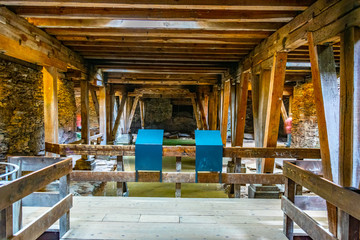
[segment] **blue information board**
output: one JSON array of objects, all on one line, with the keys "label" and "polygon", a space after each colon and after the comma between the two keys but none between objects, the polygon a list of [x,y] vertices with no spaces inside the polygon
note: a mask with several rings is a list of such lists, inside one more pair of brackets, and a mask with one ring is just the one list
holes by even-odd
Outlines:
[{"label": "blue information board", "polygon": [[138,177],[138,170],[156,171],[160,171],[160,182],[162,175],[162,150],[164,130],[152,129],[139,129],[137,137],[135,144],[135,162],[136,180]]},{"label": "blue information board", "polygon": [[220,131],[214,130],[195,130],[196,156],[196,183],[197,181],[197,171],[206,171],[215,172],[215,171],[220,173],[220,182],[221,180],[222,165],[223,151],[223,146]]}]

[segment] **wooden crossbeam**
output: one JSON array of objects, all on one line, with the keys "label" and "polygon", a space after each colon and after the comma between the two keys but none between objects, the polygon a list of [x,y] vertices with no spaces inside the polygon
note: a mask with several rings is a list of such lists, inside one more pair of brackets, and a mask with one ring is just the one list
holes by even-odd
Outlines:
[{"label": "wooden crossbeam", "polygon": [[[223,156],[226,157],[253,158],[262,158],[264,157],[281,158],[310,159],[321,159],[320,149],[304,148],[253,148],[231,147],[225,147],[223,150]],[[134,156],[135,152],[135,145],[87,145],[83,144],[79,145],[71,144],[57,144],[45,142],[45,150],[48,152],[64,155],[80,155],[84,154],[91,155],[118,156]],[[163,146],[163,156],[182,157],[195,157],[196,146]]]},{"label": "wooden crossbeam", "polygon": [[46,1],[40,0],[4,0],[1,4],[11,6],[22,6],[20,7],[30,6],[65,7],[88,7],[92,8],[96,7],[103,8],[114,8],[153,9],[167,9],[171,10],[178,9],[194,9],[223,10],[224,8],[230,10],[257,10],[288,11],[300,11],[305,10],[308,5],[312,4],[312,0],[305,0],[300,2],[295,0],[286,1],[286,2],[279,0],[273,0],[271,3],[265,0],[258,0],[239,2],[235,0],[225,1],[227,2],[221,2],[214,0],[204,0],[192,2],[182,1],[176,1],[158,0],[149,2],[145,0],[139,0],[135,1],[131,0],[123,0],[114,2],[110,0],[69,0]]},{"label": "wooden crossbeam", "polygon": [[128,133],[131,127],[132,121],[137,107],[138,101],[139,103],[140,96],[136,96],[134,100],[133,105],[131,109],[131,110],[128,122],[127,130],[126,132]]},{"label": "wooden crossbeam", "polygon": [[193,20],[209,20],[221,22],[249,22],[249,20],[253,22],[287,22],[296,16],[296,12],[282,11],[258,11],[238,10],[234,11],[214,10],[203,9],[199,10],[194,10],[190,8],[184,9],[173,9],[169,11],[165,11],[162,9],[154,9],[150,8],[146,9],[129,9],[109,8],[105,9],[99,8],[92,8],[70,7],[65,8],[41,7],[13,7],[14,11],[19,15],[23,17],[42,17],[53,18],[61,15],[63,19],[69,19],[74,18],[81,19],[96,18],[115,19],[121,16],[121,19],[126,20],[130,19],[139,20],[180,20],[184,21]]},{"label": "wooden crossbeam", "polygon": [[[221,181],[219,181],[219,173],[203,173],[199,172],[198,175],[198,183],[220,183],[218,182],[229,184],[251,184],[255,183],[264,184],[281,184],[285,181],[283,175],[277,174],[252,174],[230,173],[221,173]],[[100,172],[78,171],[73,171],[70,176],[71,181],[99,181],[106,182],[110,181],[123,182],[136,182],[135,172]],[[195,183],[195,173],[183,172],[162,172],[162,182],[167,183]],[[138,182],[159,182],[160,172],[138,172]]]},{"label": "wooden crossbeam", "polygon": [[111,132],[112,132],[112,141],[114,141],[116,136],[116,134],[120,125],[120,121],[121,117],[122,116],[126,101],[127,97],[127,95],[125,92],[121,97],[121,101],[120,105],[118,109],[117,116],[115,120],[114,126]]}]

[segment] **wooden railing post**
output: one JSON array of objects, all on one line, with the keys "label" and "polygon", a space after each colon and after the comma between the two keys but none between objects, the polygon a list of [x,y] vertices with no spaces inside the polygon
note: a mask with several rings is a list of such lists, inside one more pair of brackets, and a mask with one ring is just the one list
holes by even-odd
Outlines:
[{"label": "wooden railing post", "polygon": [[13,220],[12,209],[12,205],[10,205],[10,206],[0,211],[0,240],[6,240],[10,238],[13,234]]},{"label": "wooden railing post", "polygon": [[[117,196],[123,196],[125,190],[125,192],[127,191],[126,188],[126,183],[124,182],[117,182]],[[123,156],[117,156],[117,171],[122,171],[120,172],[124,171],[124,169]]]},{"label": "wooden railing post", "polygon": [[[283,230],[285,235],[288,239],[292,239],[293,237],[294,223],[292,219],[286,215],[285,211],[284,213],[284,217]],[[295,182],[288,178],[286,178],[285,181],[285,195],[288,199],[290,201],[293,203],[295,202]]]},{"label": "wooden railing post", "polygon": [[[181,183],[175,183],[176,193],[175,191],[175,196],[176,198],[180,198],[181,196]],[[180,172],[181,170],[181,157],[176,157],[176,172]]]},{"label": "wooden railing post", "polygon": [[[59,198],[60,200],[66,197],[69,193],[70,175],[68,174],[60,178],[59,185]],[[61,238],[66,232],[70,230],[70,211],[69,211],[63,215],[60,219],[59,229],[60,237]]]}]

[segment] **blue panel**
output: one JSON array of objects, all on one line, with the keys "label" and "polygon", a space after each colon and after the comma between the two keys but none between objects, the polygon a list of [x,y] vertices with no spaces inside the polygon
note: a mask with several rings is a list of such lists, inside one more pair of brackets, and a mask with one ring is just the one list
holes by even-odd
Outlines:
[{"label": "blue panel", "polygon": [[144,129],[140,129],[138,132],[137,139],[135,145],[135,171],[141,170],[162,171],[162,150],[163,138],[164,130]]},{"label": "blue panel", "polygon": [[222,170],[223,146],[220,131],[206,130],[195,130],[196,156],[196,171],[214,171],[221,172]]}]

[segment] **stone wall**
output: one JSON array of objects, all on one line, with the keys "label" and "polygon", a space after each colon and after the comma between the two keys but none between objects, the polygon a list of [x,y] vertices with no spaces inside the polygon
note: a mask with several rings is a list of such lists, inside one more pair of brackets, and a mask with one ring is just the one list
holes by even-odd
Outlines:
[{"label": "stone wall", "polygon": [[308,82],[303,84],[300,84],[294,87],[293,95],[292,108],[293,119],[292,134],[292,147],[313,148],[319,147],[319,136],[317,122],[316,112],[314,98],[313,86],[312,82]]},{"label": "stone wall", "polygon": [[36,70],[10,61],[0,60],[0,161],[3,161],[7,155],[37,155],[44,147],[44,113],[43,90],[43,85],[42,74],[40,70]]},{"label": "stone wall", "polygon": [[77,140],[76,135],[76,115],[77,109],[75,99],[74,86],[74,82],[64,79],[58,79],[58,108],[59,130],[59,144],[69,143]]},{"label": "stone wall", "polygon": [[[163,129],[167,132],[176,132],[192,134],[196,128],[196,122],[194,117],[192,109],[187,111],[173,111],[173,105],[170,99],[153,98],[153,99],[144,99],[145,109],[145,128],[152,129]],[[134,134],[141,127],[140,120],[140,115],[139,106],[138,106],[135,113],[132,125],[131,126],[131,130]]]}]

